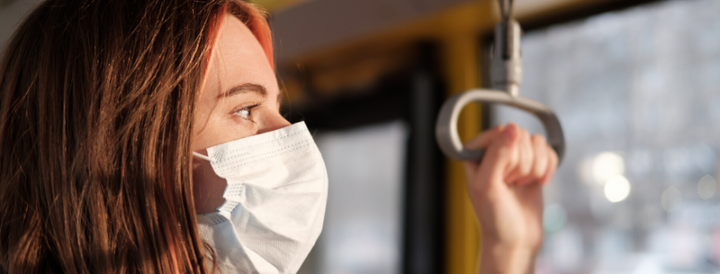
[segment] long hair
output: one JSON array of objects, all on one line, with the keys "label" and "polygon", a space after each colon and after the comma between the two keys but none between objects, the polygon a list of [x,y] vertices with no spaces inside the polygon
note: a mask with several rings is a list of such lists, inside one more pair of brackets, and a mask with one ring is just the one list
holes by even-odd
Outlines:
[{"label": "long hair", "polygon": [[216,267],[213,250],[204,244],[198,233],[192,191],[191,148],[195,107],[219,26],[227,10],[249,26],[265,50],[272,65],[272,49],[269,29],[263,13],[241,0],[134,0],[112,1],[82,0],[46,0],[29,15],[12,37],[0,63],[0,272],[13,273],[206,273]]}]

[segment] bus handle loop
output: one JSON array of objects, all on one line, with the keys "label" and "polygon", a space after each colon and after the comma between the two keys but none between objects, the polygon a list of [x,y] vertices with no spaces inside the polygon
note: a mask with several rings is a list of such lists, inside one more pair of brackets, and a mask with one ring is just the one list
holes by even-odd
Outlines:
[{"label": "bus handle loop", "polygon": [[547,138],[548,144],[556,151],[558,158],[558,166],[562,161],[565,151],[565,142],[562,127],[557,117],[548,107],[537,101],[517,95],[513,95],[507,92],[503,91],[483,89],[473,89],[454,96],[447,100],[443,105],[440,111],[436,125],[436,136],[439,146],[445,155],[452,159],[470,161],[475,161],[480,162],[485,154],[485,149],[472,150],[464,147],[459,137],[457,126],[458,117],[462,109],[467,105],[474,102],[495,103],[499,103],[514,107],[533,114],[542,122],[547,133]]}]

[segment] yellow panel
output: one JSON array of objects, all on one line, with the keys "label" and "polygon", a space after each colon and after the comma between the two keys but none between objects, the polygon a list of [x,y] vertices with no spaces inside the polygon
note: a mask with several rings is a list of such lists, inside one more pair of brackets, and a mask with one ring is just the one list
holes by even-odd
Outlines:
[{"label": "yellow panel", "polygon": [[[491,29],[494,25],[495,21],[494,7],[492,1],[484,1],[451,10],[438,16],[430,25],[437,29],[437,39],[441,44],[444,77],[448,84],[448,96],[473,88],[480,87],[479,42],[480,34]],[[479,230],[475,215],[467,193],[465,173],[461,162],[448,160],[446,184],[447,197],[446,250],[445,254],[446,266],[445,274],[472,274],[477,272],[480,243]],[[480,105],[469,105],[461,114],[458,121],[459,134],[463,140],[469,140],[481,130]]]},{"label": "yellow panel", "polygon": [[[466,191],[466,181],[462,163],[457,161],[447,161],[447,216],[446,229],[447,233],[446,240],[446,273],[457,274],[471,274],[476,272],[479,244],[478,229],[476,219]],[[449,86],[450,95],[478,86],[479,82],[478,55],[478,40],[476,36],[462,35],[446,37],[442,42],[442,52],[446,75]],[[458,121],[459,133],[462,139],[467,140],[480,130],[480,108],[476,105],[469,105],[461,114]]]}]

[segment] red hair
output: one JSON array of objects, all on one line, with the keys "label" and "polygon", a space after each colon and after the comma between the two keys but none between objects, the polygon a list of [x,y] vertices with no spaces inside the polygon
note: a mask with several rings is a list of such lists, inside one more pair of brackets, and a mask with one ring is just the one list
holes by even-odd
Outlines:
[{"label": "red hair", "polygon": [[[208,34],[211,42],[210,47],[210,52],[212,52],[217,40],[220,27],[223,20],[226,14],[229,13],[235,16],[243,22],[250,30],[258,41],[262,48],[271,67],[274,69],[274,62],[272,37],[270,27],[267,21],[267,13],[250,3],[242,2],[233,2],[233,6],[229,6],[229,4],[225,4],[218,10],[209,26]],[[212,54],[208,54],[207,65]]]},{"label": "red hair", "polygon": [[194,112],[221,20],[229,12],[245,23],[259,41],[271,66],[273,62],[272,41],[265,14],[252,5],[240,0],[151,0],[90,1],[46,0],[37,7],[20,26],[9,42],[0,64],[0,234],[0,273],[209,273],[209,258],[214,254],[203,242],[198,231],[192,189],[192,149]]}]

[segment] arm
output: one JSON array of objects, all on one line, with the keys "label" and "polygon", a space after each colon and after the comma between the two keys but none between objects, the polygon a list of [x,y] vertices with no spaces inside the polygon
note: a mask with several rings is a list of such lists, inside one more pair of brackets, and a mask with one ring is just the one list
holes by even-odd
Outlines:
[{"label": "arm", "polygon": [[541,135],[530,136],[527,132],[513,124],[486,131],[465,146],[472,149],[488,147],[482,163],[466,162],[465,167],[468,183],[468,192],[477,217],[481,225],[482,246],[480,257],[479,273],[533,273],[535,258],[542,244],[542,213],[543,209],[542,186],[548,182],[554,174],[558,162],[557,156]]}]

